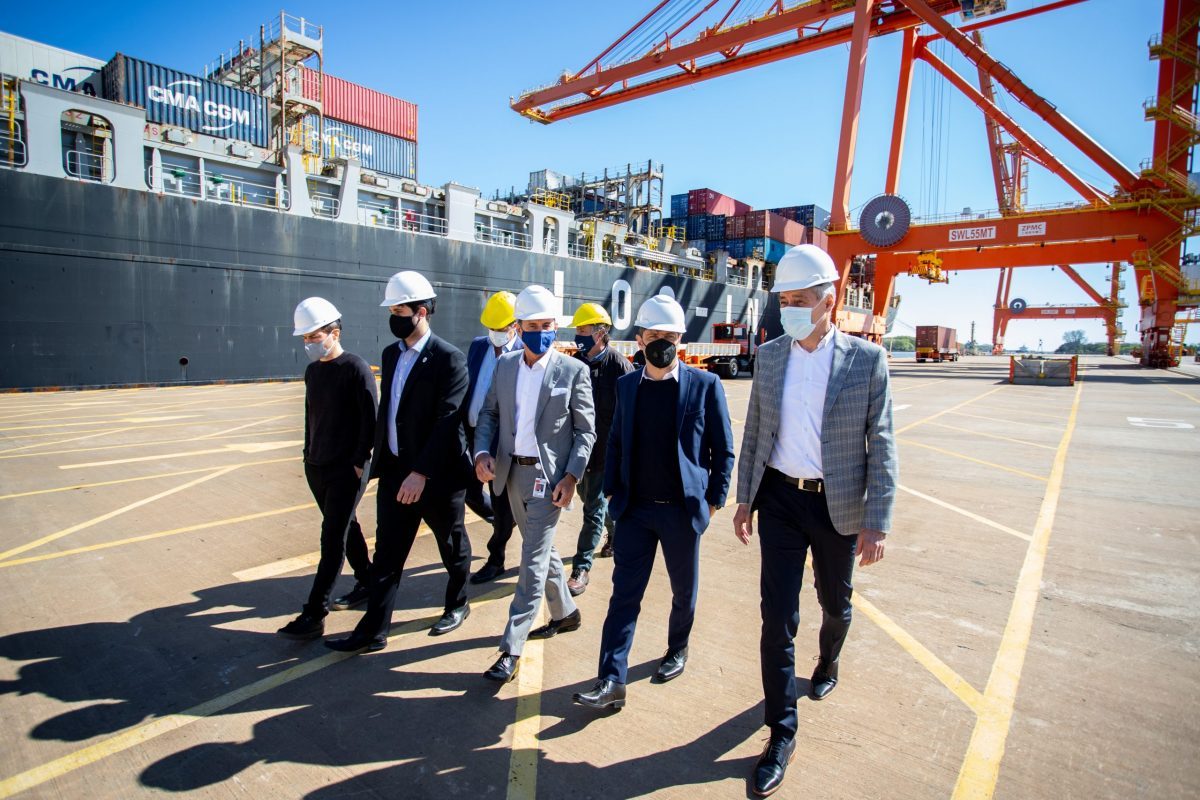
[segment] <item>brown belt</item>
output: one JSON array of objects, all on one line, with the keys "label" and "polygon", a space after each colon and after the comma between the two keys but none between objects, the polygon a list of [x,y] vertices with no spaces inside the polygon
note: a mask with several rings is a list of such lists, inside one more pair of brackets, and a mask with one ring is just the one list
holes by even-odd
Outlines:
[{"label": "brown belt", "polygon": [[515,463],[522,466],[535,466],[539,464],[539,459],[535,457],[520,456],[514,455],[512,460]]},{"label": "brown belt", "polygon": [[769,467],[768,469],[781,481],[802,491],[824,493],[824,480],[819,478],[817,479],[802,479],[793,477]]}]

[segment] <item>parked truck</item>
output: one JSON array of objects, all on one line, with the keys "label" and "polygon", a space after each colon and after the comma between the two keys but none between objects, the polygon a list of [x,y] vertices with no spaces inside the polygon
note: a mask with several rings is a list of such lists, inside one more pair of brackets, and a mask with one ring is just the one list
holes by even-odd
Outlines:
[{"label": "parked truck", "polygon": [[944,361],[958,361],[959,353],[956,336],[956,329],[940,326],[916,326],[915,354],[917,363],[922,363],[928,360],[937,362]]}]

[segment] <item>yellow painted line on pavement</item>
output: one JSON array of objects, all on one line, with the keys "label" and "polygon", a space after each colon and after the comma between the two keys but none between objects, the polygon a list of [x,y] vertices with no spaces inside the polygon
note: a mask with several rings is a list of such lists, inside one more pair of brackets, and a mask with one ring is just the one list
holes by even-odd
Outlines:
[{"label": "yellow painted line on pavement", "polygon": [[988,526],[1004,532],[1026,541],[1032,541],[1032,536],[1019,531],[939,499],[902,485],[896,487],[907,493]]},{"label": "yellow painted line on pavement", "polygon": [[[0,500],[14,499],[24,497],[100,487],[198,473],[216,471],[228,465],[213,466],[166,472],[140,476],[81,484],[0,495]],[[240,467],[245,467],[302,460],[300,456],[247,462],[239,464]]]},{"label": "yellow painted line on pavement", "polygon": [[1000,390],[1005,387],[999,386],[968,400],[959,403],[955,405],[919,420],[910,423],[894,431],[894,436],[898,436],[916,427],[926,423],[978,401]]},{"label": "yellow painted line on pavement", "polygon": [[1074,402],[1053,465],[1030,545],[1020,572],[1010,613],[984,694],[987,707],[977,720],[956,783],[952,797],[956,800],[990,799],[994,793],[1010,727],[1025,656],[1029,645],[1048,547],[1063,483],[1067,454],[1077,419],[1083,383],[1076,384]]},{"label": "yellow painted line on pavement", "polygon": [[1047,482],[1047,478],[1036,474],[970,456],[905,438],[906,439],[896,439],[901,442],[982,465],[1016,474],[1043,482]]},{"label": "yellow painted line on pavement", "polygon": [[153,455],[93,462],[64,465],[58,465],[60,470],[87,468],[180,458],[233,452],[252,453],[302,446],[303,440],[296,441],[255,442],[236,444],[227,444],[218,448]]},{"label": "yellow painted line on pavement", "polygon": [[0,428],[0,432],[28,430],[37,430],[51,428],[77,427],[90,425],[132,423],[145,424],[185,419],[201,419],[203,415],[193,414],[186,415],[171,415],[158,417],[138,416],[128,416],[120,418],[87,422],[78,422],[47,424],[30,425]]},{"label": "yellow painted line on pavement", "polygon": [[37,442],[3,450],[0,450],[0,453],[9,453],[27,450],[39,447],[53,446],[100,437],[100,436],[113,435],[135,429],[131,427],[121,428],[90,433],[82,436],[73,437],[66,439],[59,439],[47,442]]},{"label": "yellow painted line on pavement", "polygon": [[935,426],[979,436],[1045,449],[1053,451],[1057,449],[1055,446],[1043,444],[1001,435],[988,433],[983,431],[955,426],[939,422],[932,422],[931,424]]},{"label": "yellow painted line on pavement", "polygon": [[950,379],[940,379],[916,384],[912,384],[899,387],[892,390],[893,394],[900,392],[932,385],[944,382]]},{"label": "yellow painted line on pavement", "polygon": [[1190,394],[1174,388],[1172,387],[1166,387],[1171,391],[1197,403],[1200,404],[1200,399]]},{"label": "yellow painted line on pavement", "polygon": [[[190,708],[129,729],[103,740],[0,781],[0,798],[6,798],[41,785],[113,755],[147,743],[156,738],[222,712],[253,698],[353,657],[350,653],[330,652]],[[393,626],[389,633],[389,639],[428,629],[440,616],[440,611],[434,615]],[[473,605],[479,606],[503,598],[512,591],[512,585],[503,585],[472,600]]]},{"label": "yellow painted line on pavement", "polygon": [[192,441],[197,441],[221,437],[247,428],[291,417],[294,415],[289,414],[287,415],[281,415],[254,420],[237,426],[208,434],[204,434],[193,437]]},{"label": "yellow painted line on pavement", "polygon": [[541,723],[540,706],[543,683],[543,640],[533,639],[527,641],[520,659],[520,666],[517,678],[517,698],[515,719],[512,732],[511,749],[507,795],[508,800],[537,800],[537,769],[539,756]]},{"label": "yellow painted line on pavement", "polygon": [[239,468],[239,465],[232,465],[183,484],[131,503],[109,512],[0,553],[0,566],[5,566],[11,557],[83,530],[169,496],[222,476]]},{"label": "yellow painted line on pavement", "polygon": [[[5,455],[0,450],[0,460],[39,457],[54,455],[66,455],[78,453],[135,448],[146,448],[160,445],[186,443],[193,441],[190,437],[186,438],[105,445],[91,447],[29,453],[24,453],[16,455]],[[241,438],[247,436],[255,436],[286,433],[303,430],[302,426],[291,427],[237,434],[229,434],[226,438]]]},{"label": "yellow painted line on pavement", "polygon": [[977,714],[981,714],[984,707],[984,699],[980,692],[972,686],[932,652],[899,626],[869,601],[862,597],[861,593],[855,593],[852,597],[852,604],[893,639],[969,708]]},{"label": "yellow painted line on pavement", "polygon": [[1042,430],[1049,428],[1058,428],[1050,423],[1021,420],[1013,420],[958,411],[952,411],[957,416],[961,416],[999,423],[1006,425],[1018,425],[1035,426]]}]

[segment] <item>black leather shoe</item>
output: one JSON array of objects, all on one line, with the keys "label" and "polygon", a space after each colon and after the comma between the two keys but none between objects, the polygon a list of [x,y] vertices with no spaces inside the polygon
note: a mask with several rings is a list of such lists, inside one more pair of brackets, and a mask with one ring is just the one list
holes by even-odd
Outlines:
[{"label": "black leather shoe", "polygon": [[446,634],[460,627],[464,621],[470,614],[470,606],[465,603],[457,609],[446,611],[443,615],[429,630],[429,636],[438,636]]},{"label": "black leather shoe", "polygon": [[500,657],[491,668],[483,674],[486,679],[502,683],[506,683],[512,681],[518,673],[519,667],[519,656],[506,653],[502,653]]},{"label": "black leather shoe", "polygon": [[810,695],[812,700],[820,701],[830,694],[836,686],[838,681],[838,661],[834,661],[827,665],[821,659],[811,678]]},{"label": "black leather shoe", "polygon": [[506,570],[502,564],[498,565],[488,562],[475,573],[470,579],[470,583],[476,585],[489,582],[499,577]]},{"label": "black leather shoe", "polygon": [[574,612],[559,620],[553,620],[547,624],[531,631],[528,637],[534,639],[546,639],[551,638],[559,634],[574,631],[581,627],[581,614],[578,608]]},{"label": "black leather shoe", "polygon": [[683,673],[688,657],[688,648],[684,647],[672,653],[669,651],[663,658],[653,679],[659,683],[669,682]]},{"label": "black leather shoe", "polygon": [[784,738],[773,734],[763,754],[756,764],[753,777],[753,792],[756,796],[763,797],[769,796],[777,790],[783,781],[787,767],[794,759],[796,746],[794,738]]},{"label": "black leather shoe", "polygon": [[605,540],[597,552],[597,558],[613,558],[613,540],[611,536],[606,536]]},{"label": "black leather shoe", "polygon": [[575,693],[573,699],[575,703],[597,709],[605,709],[609,708],[618,709],[622,708],[626,702],[626,686],[609,680],[599,680],[590,691]]},{"label": "black leather shoe", "polygon": [[324,643],[327,648],[335,651],[353,653],[359,653],[380,651],[386,647],[386,636],[371,637],[356,633],[352,633],[346,637],[334,639],[327,639]]},{"label": "black leather shoe", "polygon": [[347,610],[362,605],[368,601],[370,592],[368,587],[361,583],[356,582],[352,590],[345,595],[335,598],[331,603],[331,608],[335,610]]},{"label": "black leather shoe", "polygon": [[309,640],[317,638],[323,635],[324,629],[323,618],[306,613],[302,613],[296,618],[277,630],[277,634],[283,638],[294,640]]}]

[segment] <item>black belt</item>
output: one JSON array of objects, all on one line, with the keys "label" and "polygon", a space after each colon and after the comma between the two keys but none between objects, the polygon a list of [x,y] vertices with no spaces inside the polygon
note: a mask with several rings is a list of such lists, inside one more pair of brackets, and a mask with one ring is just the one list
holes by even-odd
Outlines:
[{"label": "black belt", "polygon": [[523,466],[537,466],[540,460],[536,457],[520,456],[514,455],[512,459],[514,463]]},{"label": "black belt", "polygon": [[817,479],[803,479],[792,477],[773,468],[769,467],[767,468],[781,481],[802,491],[824,493],[824,480],[819,478]]}]

